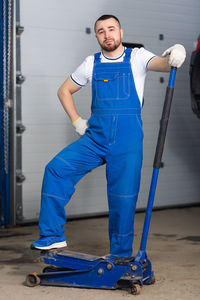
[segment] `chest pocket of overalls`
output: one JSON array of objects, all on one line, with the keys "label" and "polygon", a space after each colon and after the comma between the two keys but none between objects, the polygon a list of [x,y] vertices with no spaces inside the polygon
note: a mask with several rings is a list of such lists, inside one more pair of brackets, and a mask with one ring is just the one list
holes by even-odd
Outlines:
[{"label": "chest pocket of overalls", "polygon": [[130,82],[131,74],[129,73],[94,73],[94,78],[96,94],[96,99],[99,100],[125,100],[129,98],[130,94]]}]

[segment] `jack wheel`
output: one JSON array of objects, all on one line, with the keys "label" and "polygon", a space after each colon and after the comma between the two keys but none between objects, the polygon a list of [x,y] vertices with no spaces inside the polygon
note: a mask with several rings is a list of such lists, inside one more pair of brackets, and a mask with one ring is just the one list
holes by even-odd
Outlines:
[{"label": "jack wheel", "polygon": [[140,284],[133,284],[131,287],[131,294],[135,295],[139,295],[141,291],[141,288]]},{"label": "jack wheel", "polygon": [[30,287],[34,287],[40,284],[40,279],[38,275],[38,273],[34,272],[29,274],[28,274],[26,278],[26,285]]}]

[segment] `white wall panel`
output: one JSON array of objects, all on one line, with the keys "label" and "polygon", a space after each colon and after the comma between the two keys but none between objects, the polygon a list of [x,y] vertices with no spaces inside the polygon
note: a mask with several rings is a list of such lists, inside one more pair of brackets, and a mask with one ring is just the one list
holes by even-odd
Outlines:
[{"label": "white wall panel", "polygon": [[[163,157],[164,167],[160,172],[156,194],[155,205],[160,207],[171,205],[195,203],[199,202],[200,188],[199,184],[200,166],[200,140],[199,121],[193,114],[190,107],[189,76],[189,61],[194,42],[199,35],[200,23],[200,0],[167,0],[143,0],[107,1],[87,0],[83,1],[49,0],[21,0],[21,23],[26,29],[21,37],[22,71],[27,78],[22,87],[22,118],[26,128],[23,138],[23,171],[27,179],[23,184],[23,210],[25,220],[34,219],[38,217],[40,206],[40,192],[44,167],[48,161],[65,146],[77,139],[76,135],[67,116],[57,98],[57,89],[68,76],[83,60],[87,56],[99,50],[94,34],[86,34],[85,30],[88,26],[93,32],[93,23],[101,14],[110,13],[118,16],[125,31],[124,41],[143,43],[147,49],[159,55],[167,48],[175,43],[183,43],[188,53],[184,66],[178,71],[168,133]],[[145,207],[147,200],[152,171],[152,166],[165,92],[169,74],[155,73],[148,73],[145,89],[145,105],[143,110],[144,130],[144,159],[138,208]],[[90,173],[78,183],[76,192],[67,208],[68,215],[99,213],[107,211],[105,171],[104,165]],[[90,114],[91,96],[90,86],[82,89],[74,96],[79,112],[83,117],[88,118]],[[159,34],[164,34],[164,40],[159,40]],[[164,79],[164,83],[160,83],[161,75]]]}]

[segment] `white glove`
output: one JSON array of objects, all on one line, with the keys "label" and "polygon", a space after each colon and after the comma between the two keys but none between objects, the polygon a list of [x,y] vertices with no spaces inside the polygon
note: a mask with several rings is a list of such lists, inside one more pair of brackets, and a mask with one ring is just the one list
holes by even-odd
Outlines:
[{"label": "white glove", "polygon": [[83,119],[80,117],[76,119],[72,124],[75,129],[75,130],[80,136],[84,135],[86,130],[88,127],[88,120]]},{"label": "white glove", "polygon": [[163,52],[162,56],[164,57],[168,55],[169,55],[169,58],[168,63],[170,66],[177,67],[177,68],[181,67],[181,66],[185,60],[186,56],[186,52],[185,48],[181,45],[179,44],[175,44],[175,45],[169,48],[165,51]]}]

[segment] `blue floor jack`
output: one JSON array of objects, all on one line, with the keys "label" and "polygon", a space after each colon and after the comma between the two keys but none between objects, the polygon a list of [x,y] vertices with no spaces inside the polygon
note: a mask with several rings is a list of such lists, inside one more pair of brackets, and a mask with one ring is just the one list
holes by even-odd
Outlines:
[{"label": "blue floor jack", "polygon": [[160,126],[156,150],[153,167],[153,172],[148,201],[142,236],[141,240],[140,249],[135,257],[128,257],[122,258],[112,255],[107,255],[103,257],[99,257],[86,254],[62,250],[58,250],[42,251],[40,257],[40,261],[48,265],[48,266],[43,269],[43,273],[39,274],[35,272],[27,275],[26,284],[31,287],[38,285],[44,285],[87,288],[110,289],[115,289],[119,288],[124,289],[129,289],[132,294],[139,294],[143,285],[151,284],[155,282],[155,278],[151,263],[147,256],[146,247],[153,205],[157,182],[167,129],[172,99],[173,97],[174,85],[176,73],[176,68],[172,67],[167,88]]}]

